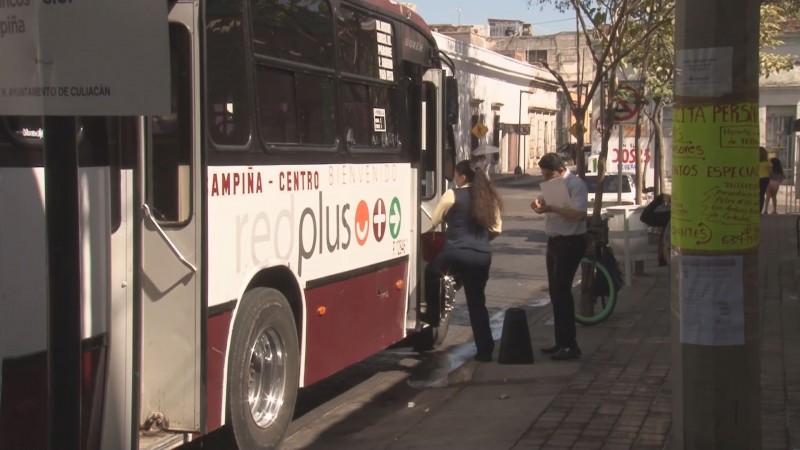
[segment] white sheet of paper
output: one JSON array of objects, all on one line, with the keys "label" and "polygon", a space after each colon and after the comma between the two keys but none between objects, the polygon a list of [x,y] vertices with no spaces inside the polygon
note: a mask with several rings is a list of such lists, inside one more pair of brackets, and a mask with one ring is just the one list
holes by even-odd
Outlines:
[{"label": "white sheet of paper", "polygon": [[544,200],[547,205],[562,207],[573,207],[572,202],[568,192],[564,178],[560,177],[557,177],[550,180],[540,183],[540,186]]},{"label": "white sheet of paper", "polygon": [[743,260],[741,256],[692,256],[682,255],[679,259],[681,301],[680,306],[681,328],[681,343],[711,346],[745,345],[744,333]]}]

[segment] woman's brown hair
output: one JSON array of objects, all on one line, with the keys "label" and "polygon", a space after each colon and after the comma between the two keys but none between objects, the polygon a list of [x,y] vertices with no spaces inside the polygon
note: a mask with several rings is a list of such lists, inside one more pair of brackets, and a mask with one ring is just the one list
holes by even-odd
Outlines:
[{"label": "woman's brown hair", "polygon": [[465,176],[468,183],[470,183],[471,201],[471,216],[476,224],[484,228],[489,228],[497,224],[497,212],[502,211],[503,205],[502,200],[494,187],[483,170],[476,168],[470,160],[463,160],[456,164],[455,170],[460,174]]}]

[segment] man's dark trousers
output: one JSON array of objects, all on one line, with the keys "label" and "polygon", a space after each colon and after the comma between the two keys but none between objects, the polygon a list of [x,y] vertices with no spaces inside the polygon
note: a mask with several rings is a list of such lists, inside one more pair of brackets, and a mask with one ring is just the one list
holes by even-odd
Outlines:
[{"label": "man's dark trousers", "polygon": [[546,258],[550,298],[553,307],[555,336],[556,345],[563,348],[572,348],[577,346],[575,320],[574,322],[575,309],[574,300],[571,290],[575,275],[585,251],[586,245],[585,235],[573,235],[569,236],[553,236],[548,239]]}]

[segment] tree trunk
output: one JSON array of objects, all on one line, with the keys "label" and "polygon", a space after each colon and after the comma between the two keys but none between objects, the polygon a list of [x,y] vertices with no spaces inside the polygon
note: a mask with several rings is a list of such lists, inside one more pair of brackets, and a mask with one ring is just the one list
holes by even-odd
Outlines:
[{"label": "tree trunk", "polygon": [[640,142],[642,131],[642,119],[643,115],[640,110],[636,115],[634,153],[635,163],[635,203],[639,206],[642,202],[642,196],[644,176],[642,163]]},{"label": "tree trunk", "polygon": [[658,172],[658,185],[656,186],[656,194],[660,194],[665,192],[666,168],[666,164],[664,154],[664,136],[662,119],[664,106],[663,101],[660,100],[655,103],[651,123],[655,137],[655,144],[658,156],[658,167],[655,168]]},{"label": "tree trunk", "polygon": [[[612,71],[608,84],[608,94],[605,99],[607,104],[601,106],[605,109],[603,131],[601,141],[601,150],[598,157],[597,178],[597,184],[593,209],[587,232],[587,241],[586,256],[595,257],[595,247],[598,241],[602,241],[605,231],[605,227],[601,217],[603,190],[608,150],[608,144],[614,124],[614,113],[616,101],[617,81],[616,75]],[[594,310],[594,304],[592,266],[582,266],[580,315],[592,315]]]}]

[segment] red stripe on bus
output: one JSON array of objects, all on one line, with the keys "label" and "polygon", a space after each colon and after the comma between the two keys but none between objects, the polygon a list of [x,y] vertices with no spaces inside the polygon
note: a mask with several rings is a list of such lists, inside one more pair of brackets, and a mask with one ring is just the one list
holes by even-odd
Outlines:
[{"label": "red stripe on bus", "polygon": [[[39,352],[34,354],[2,360],[2,392],[0,392],[0,450],[47,450],[47,352]],[[101,426],[102,418],[106,360],[106,347],[102,336],[83,341],[81,388],[81,448],[99,448]]]},{"label": "red stripe on bus", "polygon": [[[406,317],[404,296],[407,264],[403,263],[306,291],[306,325],[305,386],[316,382],[397,342],[403,337]],[[399,280],[404,281],[398,285]]]},{"label": "red stripe on bus", "polygon": [[227,349],[227,342],[232,316],[232,311],[226,311],[209,318],[207,326],[207,344],[206,348],[207,366],[207,414],[206,418],[207,432],[211,432],[221,426],[223,382],[225,370],[225,357]]}]

